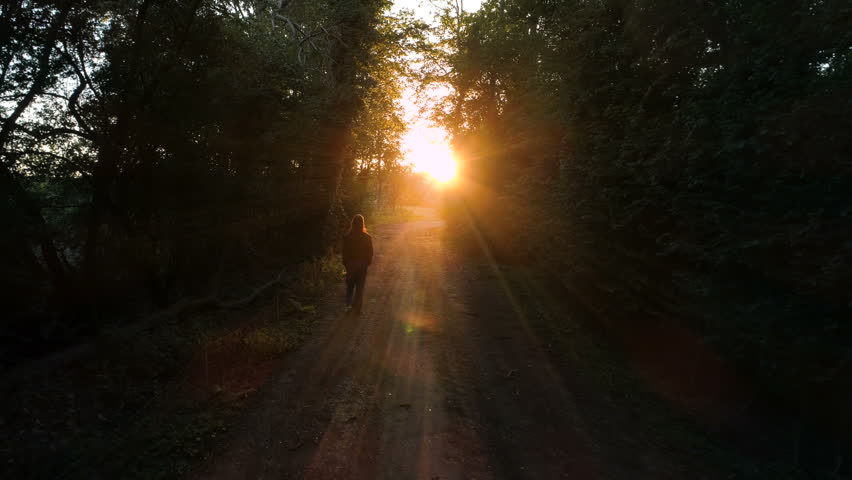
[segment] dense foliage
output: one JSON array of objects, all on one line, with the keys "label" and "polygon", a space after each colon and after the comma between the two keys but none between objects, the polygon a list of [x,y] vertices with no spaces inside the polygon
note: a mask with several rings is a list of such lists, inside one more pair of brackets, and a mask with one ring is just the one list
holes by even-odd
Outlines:
[{"label": "dense foliage", "polygon": [[[609,329],[632,337],[657,325],[675,325],[693,333],[750,385],[740,416],[756,416],[764,398],[794,420],[791,446],[809,442],[800,432],[816,428],[820,442],[851,445],[852,329],[848,286],[852,281],[852,172],[847,152],[852,150],[852,6],[842,0],[678,2],[667,0],[486,0],[478,12],[465,13],[460,0],[447,0],[429,43],[416,21],[386,16],[387,0],[10,0],[0,3],[0,285],[4,314],[0,329],[3,364],[59,347],[117,321],[194,296],[230,296],[333,244],[347,213],[392,203],[410,187],[401,159],[400,76],[408,75],[411,48],[421,50],[423,86],[446,86],[451,93],[434,110],[434,119],[449,132],[464,160],[460,199],[449,212],[499,259],[524,262],[548,272]],[[831,473],[839,454],[813,467]],[[680,359],[694,375],[701,358]]]},{"label": "dense foliage", "polygon": [[[236,296],[280,269],[332,246],[344,208],[373,204],[377,189],[387,195],[387,173],[400,171],[398,142],[404,128],[394,101],[399,94],[394,66],[419,28],[410,19],[387,17],[385,0],[230,0],[44,1],[14,0],[0,5],[0,176],[4,320],[0,330],[5,348],[30,354],[96,331],[107,323],[190,296]],[[357,177],[367,186],[356,190]]]},{"label": "dense foliage", "polygon": [[[440,16],[442,42],[430,54],[424,80],[449,85],[454,93],[435,111],[435,118],[451,132],[457,149],[464,153],[468,183],[464,197],[468,214],[457,213],[460,224],[472,223],[499,257],[536,260],[614,328],[633,334],[652,324],[674,323],[695,332],[750,382],[756,393],[790,414],[798,425],[810,425],[832,437],[849,440],[852,362],[849,285],[852,280],[852,198],[849,153],[852,149],[852,19],[848,1],[674,2],[663,0],[583,1],[490,0],[476,13],[465,13],[450,1]],[[831,472],[838,456],[816,467]],[[751,415],[759,402],[742,406]]]}]

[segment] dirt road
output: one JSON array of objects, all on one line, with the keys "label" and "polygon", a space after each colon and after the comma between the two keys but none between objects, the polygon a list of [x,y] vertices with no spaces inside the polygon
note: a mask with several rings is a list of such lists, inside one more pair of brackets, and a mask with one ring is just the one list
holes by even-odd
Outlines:
[{"label": "dirt road", "polygon": [[[330,295],[320,309],[316,336],[288,358],[283,373],[260,393],[258,400],[193,478],[230,479],[300,478],[404,479],[577,478],[679,478],[684,472],[664,453],[641,445],[642,436],[611,425],[605,430],[587,422],[568,380],[558,373],[550,346],[529,327],[528,315],[496,265],[465,260],[444,244],[441,221],[429,220],[379,228],[374,234],[376,258],[368,278],[364,315],[354,318],[343,315],[342,290]],[[602,434],[619,436],[608,441],[611,448],[600,448]],[[605,400],[592,398],[592,403],[608,408]]]}]

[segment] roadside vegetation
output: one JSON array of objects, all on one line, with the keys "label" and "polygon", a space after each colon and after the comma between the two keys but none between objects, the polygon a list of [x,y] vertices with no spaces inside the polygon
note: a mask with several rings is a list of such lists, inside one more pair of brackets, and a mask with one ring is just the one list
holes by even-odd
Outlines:
[{"label": "roadside vegetation", "polygon": [[148,0],[125,2],[87,0],[51,2],[12,1],[0,6],[0,119],[0,174],[3,230],[0,261],[4,313],[0,328],[0,364],[4,369],[96,337],[99,333],[191,299],[214,297],[226,302],[309,258],[322,256],[335,245],[348,217],[356,211],[371,213],[405,201],[410,169],[402,164],[400,137],[406,129],[397,101],[408,66],[402,59],[424,27],[406,15],[389,16],[388,2],[379,0],[307,1],[280,0],[164,2]]},{"label": "roadside vegetation", "polygon": [[[680,351],[666,361],[685,368],[671,375],[685,384],[707,385],[706,390],[656,391],[676,409],[691,396],[731,406],[709,429],[724,429],[745,439],[774,432],[762,446],[778,458],[792,458],[810,474],[830,477],[848,471],[852,421],[852,329],[848,285],[852,279],[850,167],[850,70],[852,66],[849,6],[841,2],[717,2],[710,5],[663,1],[615,2],[492,0],[470,13],[457,1],[444,2],[435,47],[424,56],[423,84],[441,86],[450,93],[434,110],[434,119],[448,131],[461,158],[464,183],[446,209],[453,229],[468,232],[468,245],[486,244],[498,261],[532,265],[589,309],[622,349],[631,350],[630,338],[642,338],[660,352]],[[720,374],[721,366],[737,373],[738,381]],[[681,348],[687,338],[698,340],[691,352]]]},{"label": "roadside vegetation", "polygon": [[420,195],[406,183],[412,172],[403,165],[399,140],[406,127],[396,102],[407,66],[401,59],[424,26],[405,15],[391,17],[383,0],[305,1],[293,0],[105,1],[18,1],[0,4],[0,260],[3,312],[0,322],[0,376],[3,386],[0,445],[6,478],[172,477],[184,470],[274,369],[283,355],[300,344],[312,327],[321,294],[340,281],[342,267],[333,252],[351,213],[393,212],[386,217],[403,218],[392,206]]},{"label": "roadside vegetation", "polygon": [[[446,132],[458,160],[458,175],[444,191],[443,213],[455,245],[508,272],[507,284],[537,316],[531,320],[542,337],[552,338],[553,359],[571,359],[562,372],[607,394],[586,402],[616,449],[643,440],[717,455],[743,478],[847,478],[852,476],[852,296],[852,163],[852,8],[842,0],[686,3],[669,0],[485,0],[477,11],[465,10],[462,0],[434,0],[436,22],[429,26],[408,12],[390,15],[390,0],[7,0],[0,4],[0,391],[0,448],[4,477],[165,478],[189,471],[291,350],[311,332],[323,294],[343,275],[335,250],[353,212],[367,215],[367,226],[418,220],[416,209],[439,191],[405,162],[403,92],[415,84],[436,126]],[[605,411],[631,411],[655,438],[618,439],[618,423],[607,424]]]},{"label": "roadside vegetation", "polygon": [[90,478],[103,475],[124,478],[172,478],[187,471],[208,455],[211,445],[230,428],[232,421],[250,402],[253,393],[269,381],[286,353],[299,346],[311,332],[323,297],[332,286],[338,286],[344,269],[336,255],[306,261],[294,269],[298,273],[288,281],[276,283],[259,294],[226,305],[198,302],[167,310],[129,326],[107,331],[88,344],[30,364],[5,378],[0,448],[8,462],[2,467],[7,475],[20,478]]}]

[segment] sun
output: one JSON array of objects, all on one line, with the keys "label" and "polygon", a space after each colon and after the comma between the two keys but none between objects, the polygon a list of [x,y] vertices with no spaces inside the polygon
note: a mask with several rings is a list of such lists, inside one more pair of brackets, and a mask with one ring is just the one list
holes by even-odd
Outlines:
[{"label": "sun", "polygon": [[408,143],[409,150],[406,157],[416,172],[425,172],[441,183],[445,183],[450,181],[457,175],[457,164],[451,148],[444,142],[414,141]]}]

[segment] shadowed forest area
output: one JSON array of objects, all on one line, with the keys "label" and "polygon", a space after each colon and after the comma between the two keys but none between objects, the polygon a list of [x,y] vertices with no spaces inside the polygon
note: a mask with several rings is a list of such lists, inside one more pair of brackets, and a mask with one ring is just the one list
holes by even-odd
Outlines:
[{"label": "shadowed forest area", "polygon": [[[347,362],[328,358],[349,349],[332,327],[353,328],[377,352],[395,338],[392,320],[413,306],[455,327],[431,320],[409,324],[458,339],[513,311],[537,337],[517,349],[563,373],[582,368],[589,377],[609,375],[597,358],[619,358],[639,380],[619,399],[640,417],[664,410],[727,454],[708,463],[746,465],[725,478],[852,478],[852,322],[852,5],[843,0],[679,2],[667,0],[486,0],[475,10],[457,0],[429,1],[435,17],[430,23],[386,0],[7,0],[0,5],[0,376],[2,380],[0,463],[11,478],[170,478],[199,473],[244,412],[262,412],[253,399],[292,390],[262,386],[280,377],[289,354],[311,338],[323,339],[291,363],[323,371],[286,377],[335,389]],[[339,323],[340,241],[354,212],[381,223],[410,225],[377,230],[376,294],[393,292],[356,324]],[[446,135],[459,166],[456,178],[441,185],[406,162],[404,103],[410,99]],[[480,395],[440,383],[501,359],[500,342],[449,341],[416,357],[419,363],[444,358],[422,392],[431,397]],[[544,478],[547,468],[496,471],[483,459],[478,478]],[[401,470],[383,470],[357,456],[361,478],[410,478]],[[449,305],[437,284],[469,288],[468,310]],[[313,478],[350,478],[303,467],[301,459],[275,468]],[[552,391],[577,389],[580,407],[599,404],[591,390],[567,380]],[[351,358],[356,377],[369,386],[374,356]],[[564,338],[582,330],[606,346],[585,351]],[[483,401],[482,432],[497,424],[505,412]],[[425,205],[438,207],[443,224],[417,222]],[[559,433],[536,434],[548,421],[538,418],[528,437],[562,442]],[[345,425],[379,417],[378,408],[341,418]],[[487,352],[478,357],[442,357],[443,348]],[[507,382],[523,374],[510,364],[494,378]],[[302,440],[288,444],[281,455],[305,455]],[[338,394],[324,392],[294,395],[306,402]],[[494,272],[493,284],[479,285],[479,271]],[[450,416],[471,414],[448,401]],[[585,470],[570,470],[576,478],[599,478]],[[501,454],[501,435],[486,436]],[[233,478],[226,467],[208,478]],[[691,478],[721,478],[706,469]],[[628,478],[614,470],[601,478]],[[474,427],[457,438],[478,437]],[[411,411],[411,400],[393,406]]]},{"label": "shadowed forest area", "polygon": [[[815,455],[822,471],[831,472],[852,452],[852,324],[848,286],[852,281],[852,191],[850,185],[852,54],[852,9],[844,2],[719,2],[686,4],[662,1],[547,2],[502,0],[486,2],[477,13],[458,15],[448,8],[441,24],[452,47],[443,60],[453,67],[447,74],[434,68],[426,78],[451,83],[454,91],[436,113],[465,159],[463,169],[474,185],[464,200],[481,235],[499,257],[536,265],[583,303],[628,348],[657,350],[667,363],[677,365],[684,384],[670,394],[695,396],[685,407],[703,413],[714,427],[751,430],[775,426],[792,448],[789,455]],[[703,391],[691,377],[709,375],[711,384]],[[736,382],[721,373],[723,364],[739,378]],[[456,213],[459,223],[470,222],[465,213]],[[701,358],[706,349],[715,358]]]},{"label": "shadowed forest area", "polygon": [[386,2],[73,1],[61,2],[8,2],[2,8],[2,138],[4,310],[4,365],[78,340],[130,316],[168,306],[185,297],[219,295],[236,285],[268,280],[272,273],[323,253],[336,239],[343,213],[396,202],[404,192],[399,135],[405,127],[392,106],[401,89],[396,78],[407,69],[401,58],[417,25],[381,14]]}]

